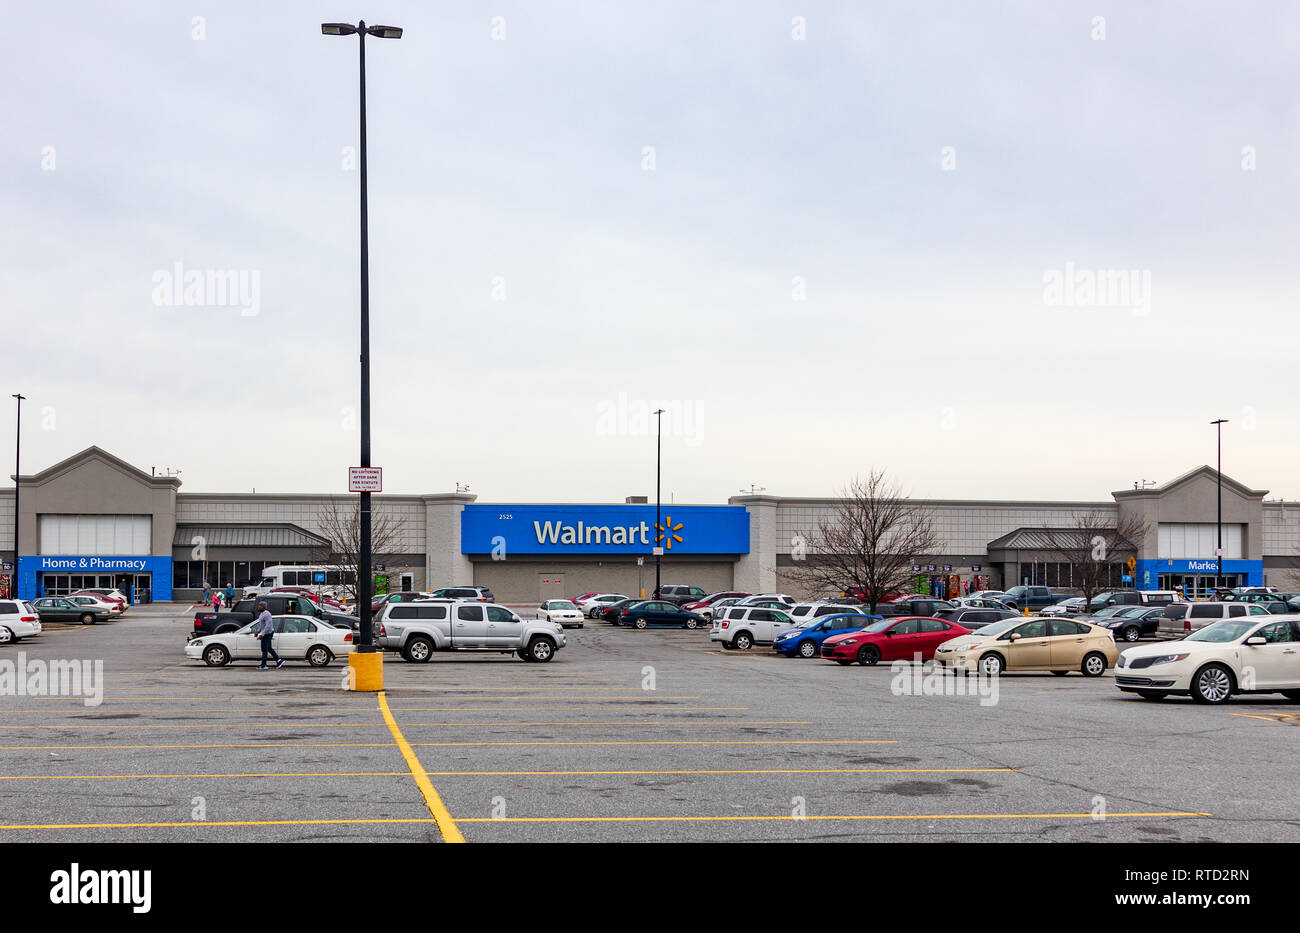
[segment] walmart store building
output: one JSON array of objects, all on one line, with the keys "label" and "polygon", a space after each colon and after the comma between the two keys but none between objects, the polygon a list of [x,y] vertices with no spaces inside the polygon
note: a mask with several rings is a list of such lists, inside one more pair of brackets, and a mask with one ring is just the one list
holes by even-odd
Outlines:
[{"label": "walmart store building", "polygon": [[[635,592],[653,587],[655,541],[663,547],[663,581],[717,589],[803,594],[790,576],[793,542],[834,509],[832,499],[742,495],[719,504],[664,505],[658,531],[654,504],[641,500],[615,504],[483,504],[467,493],[374,496],[375,509],[393,519],[397,531],[377,561],[383,563],[391,588],[427,589],[456,584],[488,585],[500,601],[519,604],[589,591]],[[23,598],[92,586],[115,586],[144,601],[194,600],[205,581],[238,587],[256,581],[267,565],[322,562],[328,547],[322,515],[331,508],[351,509],[354,496],[182,493],[179,478],[155,476],[94,446],[21,480],[17,585]],[[1266,498],[1266,492],[1223,477],[1224,560],[1221,578],[1216,565],[1216,473],[1203,465],[1162,486],[1118,491],[1099,501],[1011,501],[913,500],[928,509],[943,543],[940,553],[916,557],[917,585],[938,593],[967,581],[998,588],[1025,581],[1070,588],[1070,567],[1053,560],[1044,529],[1068,529],[1080,513],[1094,513],[1113,522],[1132,514],[1148,528],[1145,540],[1131,543],[1137,567],[1130,584],[1120,563],[1115,564],[1115,585],[1202,591],[1215,585],[1272,583],[1287,589],[1300,551],[1300,506]],[[12,489],[0,493],[0,554],[12,574],[14,501]]]}]

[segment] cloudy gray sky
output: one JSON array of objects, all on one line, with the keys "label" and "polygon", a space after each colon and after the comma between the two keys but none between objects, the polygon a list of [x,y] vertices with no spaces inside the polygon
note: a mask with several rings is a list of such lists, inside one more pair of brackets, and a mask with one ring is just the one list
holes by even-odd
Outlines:
[{"label": "cloudy gray sky", "polygon": [[[358,448],[357,40],[321,37],[319,22],[360,16],[406,28],[400,42],[368,40],[374,453],[389,492],[439,492],[467,482],[483,501],[613,501],[654,490],[653,408],[664,406],[664,499],[717,502],[754,483],[780,495],[825,495],[874,464],[922,497],[1099,498],[1140,478],[1165,480],[1215,456],[1211,418],[1225,417],[1224,471],[1278,496],[1299,497],[1293,351],[1295,341],[1300,7],[1274,3],[770,3],[537,3],[192,3],[10,4],[23,36],[0,61],[7,105],[0,143],[0,277],[6,317],[6,392],[23,391],[25,472],[95,443],[142,467],[181,467],[186,491],[342,491]],[[184,271],[237,270],[261,287],[254,315],[235,302],[161,303],[178,262]]]}]

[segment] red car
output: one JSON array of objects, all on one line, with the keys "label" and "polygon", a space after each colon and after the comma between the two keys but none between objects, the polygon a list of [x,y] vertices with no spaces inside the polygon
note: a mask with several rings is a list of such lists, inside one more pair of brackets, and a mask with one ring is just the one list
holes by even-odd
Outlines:
[{"label": "red car", "polygon": [[302,586],[289,585],[275,588],[268,592],[273,593],[292,593],[304,596],[311,600],[318,605],[322,605],[337,609],[341,607],[339,601],[327,596],[321,595],[310,589]]},{"label": "red car", "polygon": [[712,606],[716,602],[725,598],[744,598],[753,594],[744,592],[724,591],[711,594],[698,601],[688,602],[681,607],[689,612],[696,612],[700,609]]},{"label": "red car", "polygon": [[921,661],[932,660],[939,645],[951,639],[970,634],[970,630],[954,623],[931,617],[906,616],[883,619],[872,623],[861,630],[829,637],[821,645],[821,658],[847,665],[855,661],[864,665],[873,665],[881,661],[912,660],[918,654]]}]

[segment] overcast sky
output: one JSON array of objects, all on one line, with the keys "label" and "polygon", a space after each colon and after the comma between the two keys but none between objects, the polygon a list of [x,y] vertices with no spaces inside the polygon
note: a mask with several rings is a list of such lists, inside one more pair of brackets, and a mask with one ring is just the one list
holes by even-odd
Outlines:
[{"label": "overcast sky", "polygon": [[[7,107],[0,142],[0,281],[7,391],[24,393],[24,473],[96,444],[141,467],[181,468],[184,492],[341,492],[358,457],[358,298],[357,40],[321,36],[319,22],[360,16],[406,28],[401,41],[367,40],[374,452],[388,492],[442,493],[466,482],[482,501],[614,501],[655,492],[654,408],[664,407],[664,500],[716,503],[755,483],[774,495],[830,495],[855,473],[882,466],[917,497],[1098,499],[1141,478],[1164,481],[1215,457],[1213,418],[1224,417],[1224,472],[1277,497],[1300,497],[1295,372],[1299,166],[1300,7],[1281,3],[908,2],[565,3],[561,2],[9,4],[21,32],[0,60]],[[235,270],[258,294],[192,302],[168,290],[179,262],[183,274]],[[0,426],[13,438],[12,402]]]}]

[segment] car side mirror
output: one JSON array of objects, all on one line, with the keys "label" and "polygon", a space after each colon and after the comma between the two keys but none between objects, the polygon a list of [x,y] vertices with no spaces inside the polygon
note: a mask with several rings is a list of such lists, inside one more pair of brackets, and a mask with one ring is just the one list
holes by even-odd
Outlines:
[{"label": "car side mirror", "polygon": [[1244,644],[1254,646],[1260,645],[1264,645],[1268,643],[1264,637],[1256,635],[1248,638]]},{"label": "car side mirror", "polygon": [[1022,637],[1020,633],[1015,633],[1013,632],[1007,636],[1009,641],[1017,641]]}]

